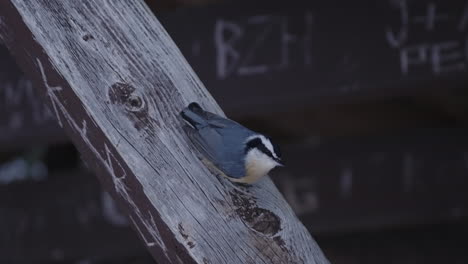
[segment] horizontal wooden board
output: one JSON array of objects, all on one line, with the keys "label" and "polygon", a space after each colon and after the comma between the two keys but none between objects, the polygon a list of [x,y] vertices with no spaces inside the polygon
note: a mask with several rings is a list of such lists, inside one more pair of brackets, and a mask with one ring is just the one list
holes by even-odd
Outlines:
[{"label": "horizontal wooden board", "polygon": [[367,0],[347,1],[327,1],[294,1],[287,5],[282,1],[257,1],[242,4],[236,3],[193,9],[183,9],[173,14],[161,17],[161,21],[203,82],[223,107],[234,112],[257,111],[280,111],[284,108],[295,108],[310,104],[318,104],[346,102],[399,94],[410,94],[417,91],[422,92],[429,89],[443,90],[468,84],[467,32],[468,0],[378,1]]},{"label": "horizontal wooden board", "polygon": [[438,224],[436,225],[422,225],[417,227],[407,228],[399,228],[388,230],[380,230],[373,232],[366,232],[318,238],[324,250],[330,257],[330,261],[335,264],[407,264],[468,263],[468,257],[466,250],[467,244],[464,239],[468,234],[468,224],[462,222]]},{"label": "horizontal wooden board", "polygon": [[[330,259],[331,263],[338,264],[373,264],[377,263],[382,264],[425,264],[458,263],[463,264],[468,262],[468,257],[466,253],[467,243],[463,241],[468,234],[468,225],[461,223],[448,223],[443,225],[430,225],[413,228],[397,229],[372,232],[370,233],[366,232],[325,237],[318,237],[322,247]],[[124,260],[93,261],[83,260],[87,264],[153,264],[155,263],[146,257],[142,256]]]},{"label": "horizontal wooden board", "polygon": [[[81,259],[123,258],[146,253],[146,251],[134,232],[129,227],[126,218],[120,214],[110,196],[103,192],[95,176],[89,173],[75,171],[52,174],[41,180],[31,180],[19,181],[6,185],[0,185],[0,235],[0,263],[45,263],[49,261],[57,261]],[[0,173],[0,177],[7,177]]]},{"label": "horizontal wooden board", "polygon": [[[323,2],[298,1],[286,7],[280,2],[269,2],[265,4],[240,2],[183,9],[173,12],[161,14],[161,21],[209,91],[229,115],[248,117],[262,113],[299,109],[313,105],[358,102],[382,97],[430,92],[434,94],[446,92],[450,88],[464,87],[468,84],[467,65],[468,0],[440,1],[377,1],[360,0],[349,3],[334,0]],[[26,146],[38,142],[48,142],[62,141],[65,137],[55,124],[50,114],[31,90],[31,83],[16,67],[4,50],[0,50],[0,127],[0,147],[7,148]]]},{"label": "horizontal wooden board", "polygon": [[[286,165],[285,169],[273,171],[273,179],[298,216],[309,230],[322,238],[356,232],[364,232],[408,226],[457,221],[468,217],[468,198],[465,191],[468,187],[468,146],[467,131],[434,131],[430,133],[416,132],[411,135],[373,138],[354,138],[347,141],[325,142],[315,146],[283,146]],[[113,204],[103,193],[96,180],[89,173],[75,172],[52,175],[40,181],[29,180],[0,186],[0,209],[3,216],[0,220],[1,245],[5,245],[7,254],[0,254],[0,263],[30,259],[35,261],[60,256],[71,259],[88,256],[98,259],[137,254],[139,242]],[[112,248],[125,248],[114,253]],[[41,246],[29,247],[33,243]]]},{"label": "horizontal wooden board", "polygon": [[428,129],[428,130],[382,137],[364,137],[319,144],[315,147],[303,146],[288,147],[283,151],[286,161],[286,168],[275,172],[273,179],[301,219],[314,232],[337,232],[367,229],[459,219],[468,216],[468,197],[465,192],[468,187],[468,145],[467,130]]}]

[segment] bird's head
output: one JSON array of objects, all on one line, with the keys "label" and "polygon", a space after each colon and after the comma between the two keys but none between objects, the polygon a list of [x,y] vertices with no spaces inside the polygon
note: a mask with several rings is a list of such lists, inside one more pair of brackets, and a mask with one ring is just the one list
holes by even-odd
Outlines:
[{"label": "bird's head", "polygon": [[248,138],[245,144],[245,163],[246,171],[249,176],[258,177],[264,176],[272,169],[278,166],[283,166],[281,159],[281,152],[278,145],[275,144],[269,137],[262,135],[255,135]]}]

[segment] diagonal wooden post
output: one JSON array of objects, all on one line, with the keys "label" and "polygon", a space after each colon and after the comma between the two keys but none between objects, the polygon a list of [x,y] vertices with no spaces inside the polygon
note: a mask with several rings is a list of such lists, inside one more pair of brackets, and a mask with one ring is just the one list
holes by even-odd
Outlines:
[{"label": "diagonal wooden post", "polygon": [[249,187],[238,187],[209,171],[197,157],[184,132],[178,116],[179,111],[191,101],[198,101],[208,110],[222,114],[221,110],[194,73],[164,29],[143,1],[105,1],[101,0],[69,1],[52,0],[48,1],[5,0],[0,2],[0,36],[23,69],[45,96],[60,125],[65,129],[85,160],[98,174],[101,182],[125,210],[134,228],[156,260],[162,263],[328,263],[319,248],[270,180],[266,179],[259,184]]}]

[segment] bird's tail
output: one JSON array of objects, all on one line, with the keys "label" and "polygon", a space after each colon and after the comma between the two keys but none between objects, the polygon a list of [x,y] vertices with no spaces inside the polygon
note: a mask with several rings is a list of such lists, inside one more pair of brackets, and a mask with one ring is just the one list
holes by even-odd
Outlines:
[{"label": "bird's tail", "polygon": [[207,125],[209,125],[208,124],[207,120],[203,117],[205,116],[205,112],[198,103],[194,102],[191,102],[187,107],[182,110],[180,114],[181,116],[192,128],[199,129]]}]

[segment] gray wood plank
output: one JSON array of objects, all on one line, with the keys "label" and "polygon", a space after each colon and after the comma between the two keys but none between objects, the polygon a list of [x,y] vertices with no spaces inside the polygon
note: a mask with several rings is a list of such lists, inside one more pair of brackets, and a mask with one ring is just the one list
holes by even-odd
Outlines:
[{"label": "gray wood plank", "polygon": [[140,238],[156,260],[163,263],[328,263],[323,253],[269,178],[248,188],[236,186],[209,171],[198,158],[183,129],[177,113],[190,102],[198,101],[208,110],[222,114],[221,110],[194,73],[162,26],[142,1],[50,1],[44,2],[13,0],[0,3],[0,35],[20,65],[47,99],[51,110],[88,163],[98,175],[106,190],[121,204]]}]

